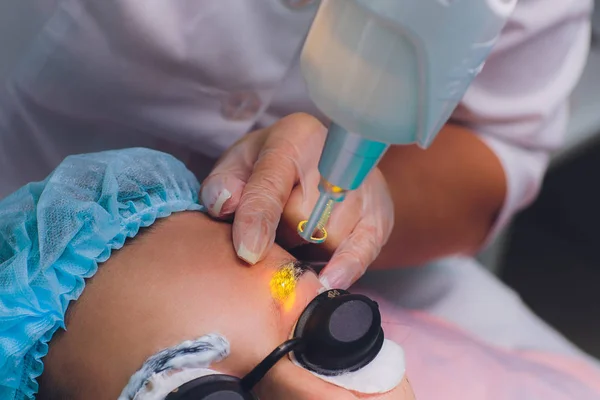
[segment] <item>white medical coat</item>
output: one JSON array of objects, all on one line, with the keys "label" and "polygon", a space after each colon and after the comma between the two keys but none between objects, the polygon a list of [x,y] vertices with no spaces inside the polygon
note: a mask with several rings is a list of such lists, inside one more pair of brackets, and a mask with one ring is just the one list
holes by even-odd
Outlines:
[{"label": "white medical coat", "polygon": [[[320,115],[307,96],[298,67],[298,54],[319,2],[310,0],[119,0],[103,1],[65,0],[18,0],[0,4],[0,81],[6,83],[0,87],[0,199],[28,181],[43,179],[66,155],[132,146],[144,146],[173,152],[203,176],[211,162],[195,155],[214,158],[243,135],[257,127],[267,125],[288,114],[299,111]],[[559,146],[564,135],[569,95],[583,69],[589,45],[591,0],[520,0],[494,52],[453,116],[454,121],[469,126],[496,152],[505,169],[508,181],[507,197],[497,227],[535,197],[551,150]]]}]

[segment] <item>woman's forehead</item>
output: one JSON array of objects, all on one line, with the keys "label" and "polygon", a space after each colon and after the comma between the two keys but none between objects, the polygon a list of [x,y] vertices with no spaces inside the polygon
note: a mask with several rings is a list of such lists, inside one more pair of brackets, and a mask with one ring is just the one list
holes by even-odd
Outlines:
[{"label": "woman's forehead", "polygon": [[[276,245],[269,251],[264,260],[253,266],[248,265],[237,257],[231,241],[231,225],[211,220],[208,216],[198,213],[182,213],[168,218],[150,234],[142,237],[138,249],[142,253],[148,249],[148,254],[136,258],[138,263],[147,263],[145,268],[159,268],[158,274],[175,274],[179,276],[169,278],[183,280],[180,284],[181,292],[172,296],[192,295],[196,298],[210,298],[212,304],[222,303],[231,307],[226,310],[233,315],[244,311],[248,306],[259,307],[269,310],[278,308],[286,314],[298,314],[317,293],[321,286],[314,271],[306,264],[297,261],[288,253]],[[205,293],[189,294],[185,288],[190,286]]]}]

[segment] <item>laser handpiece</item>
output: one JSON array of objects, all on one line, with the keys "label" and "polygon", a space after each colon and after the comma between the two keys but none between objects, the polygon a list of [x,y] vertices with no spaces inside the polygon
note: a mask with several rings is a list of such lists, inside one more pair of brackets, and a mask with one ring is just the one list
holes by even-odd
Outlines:
[{"label": "laser handpiece", "polygon": [[343,201],[347,193],[358,188],[386,151],[389,145],[365,139],[359,135],[347,131],[333,122],[329,129],[323,152],[320,159],[319,168],[321,176],[319,186],[320,196],[308,220],[299,224],[298,231],[302,238],[313,243],[321,243],[327,239],[327,232],[325,226],[334,207],[335,203]]},{"label": "laser handpiece", "polygon": [[449,118],[472,81],[479,72],[516,4],[516,0],[322,0],[301,54],[301,67],[311,99],[332,122],[319,164],[321,179],[319,186],[320,197],[309,218],[298,225],[298,234],[307,241],[320,244],[327,236],[325,226],[335,204],[343,200],[348,191],[357,189],[391,145],[417,145],[426,149]]}]

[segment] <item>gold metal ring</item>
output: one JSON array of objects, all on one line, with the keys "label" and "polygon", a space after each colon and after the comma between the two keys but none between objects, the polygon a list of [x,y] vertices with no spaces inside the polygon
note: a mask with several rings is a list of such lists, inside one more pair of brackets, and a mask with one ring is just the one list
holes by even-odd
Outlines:
[{"label": "gold metal ring", "polygon": [[[312,243],[317,244],[321,244],[325,242],[327,238],[328,234],[326,228],[321,226],[319,226],[315,229],[320,233],[320,237],[316,237],[313,235],[311,235],[309,241]],[[299,223],[297,229],[298,233],[303,233],[307,222],[309,221],[305,220]]]}]

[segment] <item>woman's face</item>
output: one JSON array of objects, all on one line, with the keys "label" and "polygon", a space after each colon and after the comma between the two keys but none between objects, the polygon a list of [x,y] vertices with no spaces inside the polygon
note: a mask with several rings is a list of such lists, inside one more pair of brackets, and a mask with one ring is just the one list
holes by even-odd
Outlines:
[{"label": "woman's face", "polygon": [[[240,262],[231,247],[231,229],[229,225],[212,221],[201,213],[179,213],[159,222],[152,231],[139,237],[130,245],[113,254],[88,285],[67,322],[67,332],[60,334],[52,341],[41,381],[42,391],[48,382],[67,388],[78,399],[115,399],[148,357],[165,348],[211,333],[218,333],[226,337],[231,345],[231,355],[210,368],[240,377],[246,374],[277,346],[288,339],[300,314],[322,287],[314,273],[306,272],[299,278],[294,296],[282,301],[275,299],[270,290],[271,279],[280,268],[293,260],[290,255],[276,245],[264,260],[251,268]],[[402,400],[414,398],[406,379],[393,391],[383,395],[363,395],[352,393],[323,381],[283,358],[267,375],[255,389],[261,399],[341,399],[356,398]]]}]

